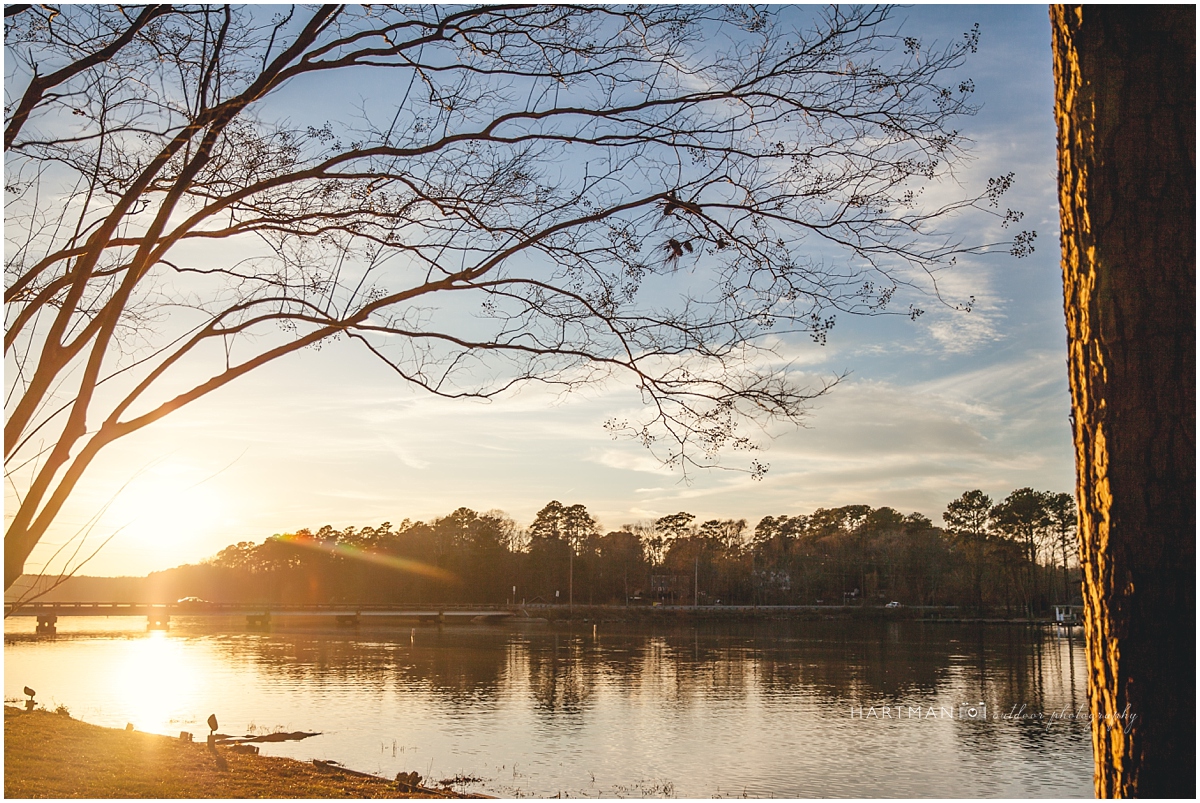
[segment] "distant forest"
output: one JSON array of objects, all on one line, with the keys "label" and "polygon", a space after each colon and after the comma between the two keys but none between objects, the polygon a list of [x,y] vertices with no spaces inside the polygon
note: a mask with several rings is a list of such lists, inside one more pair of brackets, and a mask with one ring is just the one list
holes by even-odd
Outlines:
[{"label": "distant forest", "polygon": [[498,510],[481,514],[463,507],[439,519],[338,530],[329,526],[230,545],[205,562],[151,574],[145,583],[159,601],[193,595],[215,602],[310,603],[517,603],[646,605],[651,604],[750,604],[955,605],[966,609],[1014,614],[1045,612],[1051,605],[1080,598],[1075,549],[1076,511],[1072,495],[1021,488],[996,505],[979,489],[967,492],[946,507],[940,527],[918,512],[904,515],[891,508],[856,505],[817,510],[809,515],[763,517],[751,531],[745,519],[699,521],[686,511],[605,533],[583,505],[547,504],[526,529]]}]

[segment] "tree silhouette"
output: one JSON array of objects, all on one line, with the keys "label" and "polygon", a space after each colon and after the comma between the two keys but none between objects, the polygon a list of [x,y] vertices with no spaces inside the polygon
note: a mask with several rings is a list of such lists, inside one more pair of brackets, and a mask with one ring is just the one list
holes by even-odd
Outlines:
[{"label": "tree silhouette", "polygon": [[1025,568],[1022,578],[1023,594],[1028,614],[1032,616],[1035,608],[1041,608],[1038,581],[1038,558],[1046,545],[1050,520],[1046,504],[1046,495],[1027,487],[1015,490],[999,504],[992,508],[990,515],[993,529],[1020,546],[1024,559],[1023,564]]},{"label": "tree silhouette", "polygon": [[[986,584],[980,588],[971,582],[974,565],[956,535],[937,528],[919,512],[902,515],[893,508],[857,505],[794,516],[766,516],[757,523],[754,543],[744,544],[745,520],[709,520],[665,544],[659,560],[650,560],[658,534],[646,525],[600,535],[585,507],[551,502],[540,512],[526,547],[511,535],[517,525],[499,510],[481,514],[464,507],[433,520],[337,529],[330,525],[271,536],[261,544],[245,541],[227,546],[205,562],[154,573],[146,578],[76,578],[66,590],[53,592],[59,600],[168,602],[187,596],[260,605],[329,603],[358,604],[513,603],[514,597],[532,604],[570,601],[574,582],[579,603],[637,605],[669,594],[707,603],[807,605],[821,603],[881,606],[893,599],[908,605],[977,605],[985,616],[1002,607],[1011,614],[1013,591],[1023,589],[1028,566],[1022,544],[1006,538],[987,538],[981,560]],[[578,525],[575,550],[570,545],[568,509]]]},{"label": "tree silhouette", "polygon": [[1046,496],[1045,501],[1050,533],[1053,539],[1051,550],[1052,556],[1054,545],[1058,547],[1062,573],[1063,603],[1071,603],[1076,597],[1078,588],[1072,589],[1069,580],[1069,554],[1077,552],[1076,541],[1078,510],[1073,495],[1066,493],[1051,493]]},{"label": "tree silhouette", "polygon": [[991,512],[993,506],[990,497],[980,490],[976,489],[964,493],[961,497],[949,503],[943,515],[948,531],[956,534],[967,533],[978,536],[987,535]]},{"label": "tree silhouette", "polygon": [[982,608],[985,559],[990,518],[993,505],[990,497],[976,489],[965,492],[962,496],[948,504],[943,516],[947,529],[956,536],[960,546],[968,557],[971,584],[973,591],[973,603],[977,610]]},{"label": "tree silhouette", "polygon": [[[983,192],[941,205],[922,201],[921,190],[950,175],[965,143],[954,122],[971,111],[969,82],[950,74],[977,45],[978,29],[939,50],[889,32],[887,8],[829,9],[798,28],[774,11],[716,6],[366,6],[272,7],[24,5],[6,9],[6,455],[11,514],[4,542],[7,588],[102,449],[276,359],[342,339],[364,348],[406,383],[447,398],[486,398],[531,381],[566,390],[616,376],[635,385],[647,405],[644,419],[608,421],[612,434],[635,436],[665,462],[682,467],[712,465],[723,447],[753,448],[736,427],[743,418],[795,420],[827,385],[811,386],[775,363],[770,337],[801,332],[823,343],[838,313],[881,314],[902,286],[921,286],[938,301],[935,271],[986,245],[963,245],[936,230],[941,217],[973,208],[995,216],[1012,174],[993,179]],[[362,91],[358,108],[329,82]],[[1021,233],[1011,251],[1028,253],[1033,233]]]},{"label": "tree silhouette", "polygon": [[566,581],[569,602],[573,604],[575,558],[589,543],[590,539],[599,533],[598,524],[581,504],[566,506],[554,499],[539,511],[529,529],[531,538],[530,549],[534,570],[542,583],[553,577]]}]

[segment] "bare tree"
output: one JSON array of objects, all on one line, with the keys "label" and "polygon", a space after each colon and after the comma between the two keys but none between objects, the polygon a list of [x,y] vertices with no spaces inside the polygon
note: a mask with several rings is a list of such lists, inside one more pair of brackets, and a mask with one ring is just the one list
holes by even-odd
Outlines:
[{"label": "bare tree", "polygon": [[1077,539],[1078,511],[1073,494],[1048,492],[1046,496],[1046,509],[1049,519],[1050,527],[1049,532],[1052,538],[1050,549],[1050,565],[1054,563],[1054,549],[1058,549],[1061,562],[1063,595],[1062,601],[1069,604],[1076,596],[1073,592],[1069,580],[1069,554],[1076,551]]},{"label": "bare tree", "polygon": [[[973,208],[1011,222],[1020,216],[998,206],[1011,174],[944,205],[923,200],[922,188],[951,179],[965,143],[953,121],[970,111],[971,83],[949,75],[977,45],[978,29],[938,50],[886,32],[887,9],[827,9],[797,30],[784,15],[733,7],[495,6],[146,7],[37,5],[6,9],[6,469],[11,513],[4,545],[7,587],[103,448],[275,359],[340,338],[359,343],[408,383],[442,396],[486,398],[531,380],[569,389],[618,374],[633,380],[648,406],[646,421],[609,421],[612,433],[636,435],[664,461],[683,467],[709,465],[723,447],[753,448],[736,426],[743,418],[794,420],[821,387],[805,387],[768,353],[772,335],[801,332],[823,342],[838,313],[884,313],[900,287],[920,287],[940,303],[971,303],[937,296],[937,272],[970,248],[936,230],[940,217]],[[1034,235],[1025,231],[1004,246],[1025,254]]]},{"label": "bare tree", "polygon": [[1051,520],[1047,507],[1047,494],[1026,487],[1014,490],[1001,502],[994,506],[989,514],[993,532],[1020,545],[1022,556],[1022,583],[1027,615],[1032,618],[1043,605],[1043,600],[1038,579],[1041,573],[1039,559],[1048,546],[1053,546],[1049,541]]}]

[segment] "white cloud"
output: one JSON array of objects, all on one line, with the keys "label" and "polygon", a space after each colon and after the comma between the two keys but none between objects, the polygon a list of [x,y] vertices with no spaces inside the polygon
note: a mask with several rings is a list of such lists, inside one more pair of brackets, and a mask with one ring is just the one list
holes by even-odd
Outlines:
[{"label": "white cloud", "polygon": [[588,459],[607,467],[620,470],[654,474],[666,476],[676,476],[675,472],[645,452],[640,453],[609,448],[602,450],[597,454],[590,455]]}]

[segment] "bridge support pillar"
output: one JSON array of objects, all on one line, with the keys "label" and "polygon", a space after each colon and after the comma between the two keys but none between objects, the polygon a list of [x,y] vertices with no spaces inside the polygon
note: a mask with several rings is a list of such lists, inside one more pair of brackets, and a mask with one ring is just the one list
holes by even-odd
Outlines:
[{"label": "bridge support pillar", "polygon": [[147,630],[161,630],[165,631],[169,629],[169,614],[165,613],[151,613],[147,615],[148,623]]},{"label": "bridge support pillar", "polygon": [[38,614],[36,632],[39,635],[56,635],[57,614]]},{"label": "bridge support pillar", "polygon": [[270,626],[270,622],[271,618],[269,612],[261,614],[250,614],[246,616],[247,624],[247,628],[251,630],[268,630]]}]

